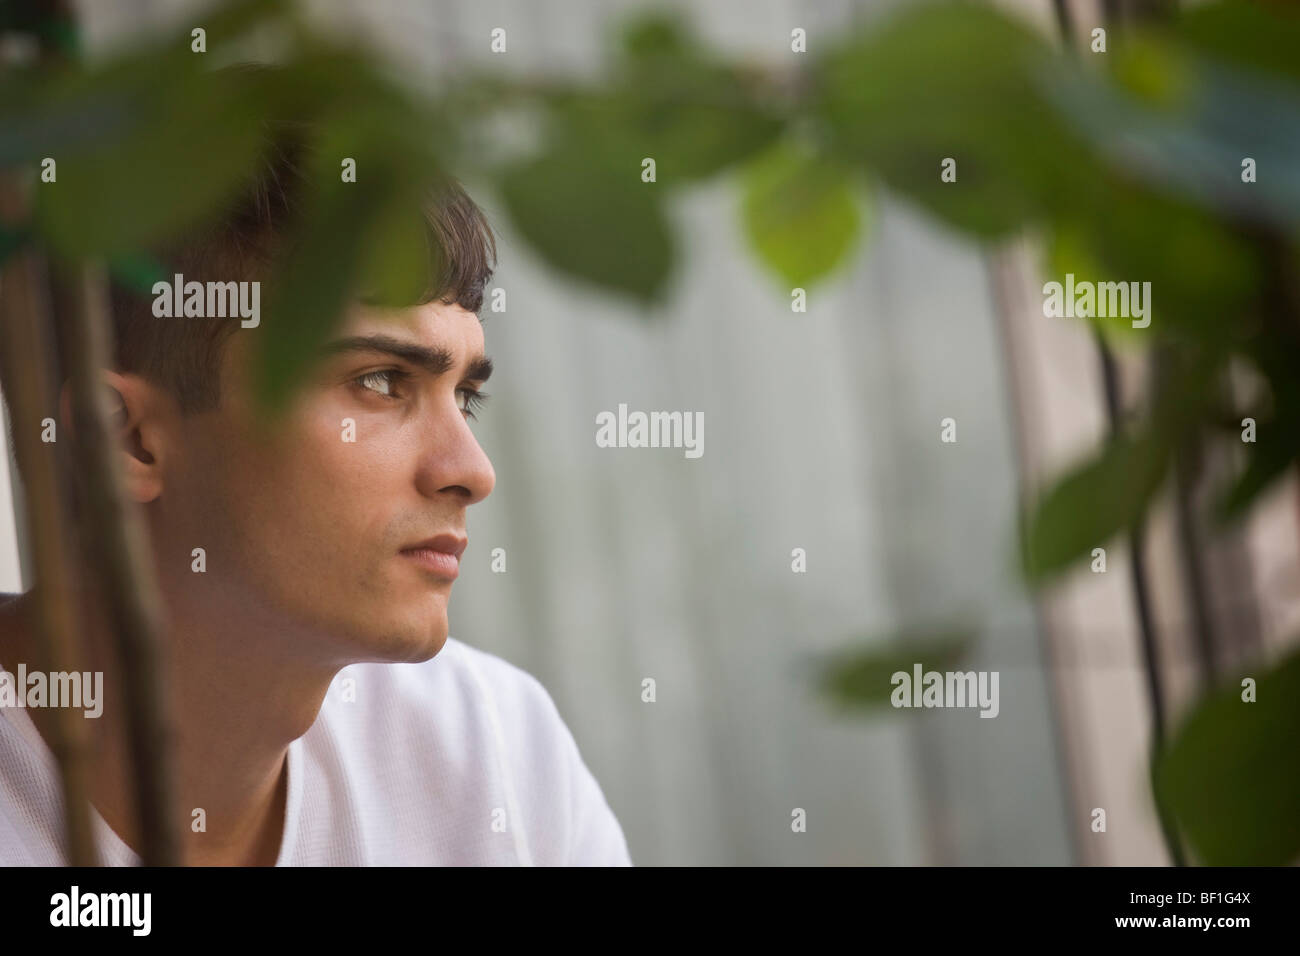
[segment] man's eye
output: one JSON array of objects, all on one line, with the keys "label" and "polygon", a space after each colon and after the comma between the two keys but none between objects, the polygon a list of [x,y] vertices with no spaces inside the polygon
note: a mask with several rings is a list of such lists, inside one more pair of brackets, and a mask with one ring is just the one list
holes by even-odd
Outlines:
[{"label": "man's eye", "polygon": [[[385,369],[366,373],[353,380],[363,388],[376,392],[387,397],[396,397],[393,393],[393,385],[404,381],[409,377],[408,373],[398,369]],[[380,383],[377,388],[373,383]]]},{"label": "man's eye", "polygon": [[486,393],[474,389],[464,388],[460,390],[461,394],[465,395],[465,404],[461,409],[467,418],[472,419],[477,419],[473,410],[482,406],[490,396]]}]

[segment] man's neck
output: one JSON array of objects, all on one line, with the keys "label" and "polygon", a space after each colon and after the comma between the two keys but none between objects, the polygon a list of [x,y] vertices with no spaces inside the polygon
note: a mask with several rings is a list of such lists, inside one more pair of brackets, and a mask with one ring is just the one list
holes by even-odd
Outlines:
[{"label": "man's neck", "polygon": [[[173,616],[164,634],[162,670],[172,731],[175,817],[186,865],[273,865],[277,860],[283,837],[287,800],[287,752],[290,743],[308,729],[318,713],[332,676],[326,669],[306,675],[294,661],[265,652],[283,646],[277,635],[258,633],[256,628],[216,630],[198,615]],[[107,618],[96,595],[84,591],[80,597],[86,634],[81,670],[104,673],[102,717],[87,720],[92,803],[120,838],[137,852],[143,841],[133,806],[134,776],[120,671],[102,622]],[[37,593],[32,591],[0,610],[0,663],[12,671],[21,663],[37,668],[33,638]],[[52,730],[48,713],[37,707],[27,712],[47,743]]]}]

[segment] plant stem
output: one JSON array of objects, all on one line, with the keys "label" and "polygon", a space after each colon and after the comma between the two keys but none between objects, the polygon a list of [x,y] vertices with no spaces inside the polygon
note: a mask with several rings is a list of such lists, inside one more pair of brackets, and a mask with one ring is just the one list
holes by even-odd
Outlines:
[{"label": "plant stem", "polygon": [[[1144,548],[1144,524],[1140,519],[1127,533],[1130,556],[1131,579],[1152,723],[1152,762],[1163,751],[1165,736],[1165,713],[1157,644],[1151,611]],[[1122,413],[1117,369],[1114,357],[1100,332],[1093,331],[1102,372],[1109,431],[1112,437],[1120,434]],[[1172,861],[1177,867],[1186,864],[1176,828],[1167,808],[1153,788],[1153,797],[1163,839]],[[1075,31],[1067,0],[1056,0],[1054,7],[1058,24],[1068,56],[1072,56]],[[1120,21],[1122,13],[1118,2],[1107,2],[1103,8],[1103,18],[1109,29],[1122,28]]]},{"label": "plant stem", "polygon": [[[1131,580],[1152,724],[1152,758],[1153,765],[1164,751],[1166,727],[1163,685],[1158,648],[1150,600],[1145,555],[1145,523],[1140,518],[1128,532]],[[1093,332],[1102,367],[1105,397],[1110,435],[1120,434],[1122,413],[1117,369],[1114,357],[1100,332]],[[1175,824],[1164,802],[1153,788],[1153,799],[1164,842],[1174,866],[1184,866],[1186,862]]]},{"label": "plant stem", "polygon": [[70,384],[76,438],[73,449],[84,507],[84,527],[103,597],[120,668],[136,790],[141,863],[147,866],[173,866],[179,863],[170,756],[172,730],[162,691],[159,631],[162,604],[153,575],[145,533],[137,514],[126,499],[117,451],[99,381],[100,370],[109,366],[111,328],[107,281],[101,266],[88,264],[59,280],[56,311]]},{"label": "plant stem", "polygon": [[[15,253],[0,276],[0,361],[9,404],[15,452],[23,479],[36,573],[36,613],[31,638],[38,667],[47,673],[81,673],[81,652],[78,637],[71,530],[65,512],[64,484],[56,458],[57,442],[42,441],[40,421],[58,416],[50,404],[55,400],[53,357],[48,338],[50,307],[42,260],[31,250]],[[86,754],[88,734],[84,718],[74,708],[52,707],[43,735],[60,769],[66,831],[65,852],[70,866],[98,866],[91,824]],[[21,186],[11,178],[0,179],[0,219],[21,221],[27,205]]]}]

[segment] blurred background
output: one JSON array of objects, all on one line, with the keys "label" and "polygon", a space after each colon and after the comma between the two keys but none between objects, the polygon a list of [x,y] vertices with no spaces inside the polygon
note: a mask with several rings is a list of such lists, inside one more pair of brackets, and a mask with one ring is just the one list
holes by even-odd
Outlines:
[{"label": "blurred background", "polygon": [[[791,313],[789,286],[763,270],[745,246],[734,179],[725,175],[674,195],[669,211],[683,247],[667,301],[644,307],[554,274],[515,233],[499,199],[467,170],[456,170],[497,229],[504,312],[483,311],[488,352],[498,366],[476,431],[497,472],[496,491],[470,513],[470,543],[452,601],[452,635],[533,672],[551,693],[622,825],[637,865],[1168,864],[1150,793],[1151,676],[1144,667],[1129,548],[1116,538],[1103,575],[1083,565],[1037,595],[1022,585],[1014,561],[1019,501],[1099,442],[1107,429],[1106,378],[1096,339],[1084,322],[1042,317],[1043,251],[1030,239],[983,248],[884,189],[866,195],[863,237],[841,269],[810,291],[806,313]],[[1162,706],[1174,723],[1192,699],[1209,660],[1215,668],[1279,655],[1300,631],[1299,492],[1290,472],[1231,533],[1196,536],[1168,489],[1154,503],[1143,552]],[[419,85],[471,68],[534,75],[593,75],[611,30],[645,4],[589,0],[321,1],[305,4],[322,27],[370,44]],[[970,710],[841,710],[818,688],[818,662],[835,652],[952,631],[969,633],[973,647],[962,668],[1000,671],[1000,715],[991,721]],[[703,41],[726,56],[774,66],[789,59],[791,29],[804,27],[811,47],[908,4],[713,0],[675,6]],[[702,411],[704,456],[693,460],[672,449],[600,449],[593,441],[597,413],[629,409]],[[171,0],[78,4],[89,49],[109,51],[143,31],[184,24],[207,4]],[[0,591],[20,591],[31,580],[12,462],[0,477]],[[1058,43],[1058,6],[1047,0],[997,3]],[[1119,353],[1115,370],[1121,400],[1140,395],[1149,370],[1139,354]],[[1104,12],[1097,3],[1065,5],[1083,31]],[[494,27],[508,29],[509,55],[489,51]],[[957,443],[939,441],[943,418],[957,420]],[[805,550],[807,572],[792,572],[792,550]],[[806,810],[807,832],[791,831],[795,808]],[[1106,832],[1090,827],[1097,807],[1107,810]],[[642,702],[644,679],[656,681],[656,701]],[[505,549],[506,572],[492,571],[495,548]],[[1189,569],[1189,539],[1201,559]],[[1209,474],[1232,463],[1208,459]]]}]

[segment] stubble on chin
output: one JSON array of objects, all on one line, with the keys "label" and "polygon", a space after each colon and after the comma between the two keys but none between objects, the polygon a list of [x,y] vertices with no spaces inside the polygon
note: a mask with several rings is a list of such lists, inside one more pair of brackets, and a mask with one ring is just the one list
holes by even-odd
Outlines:
[{"label": "stubble on chin", "polygon": [[449,627],[447,606],[449,594],[445,598],[419,602],[420,607],[412,611],[409,617],[399,622],[392,622],[377,635],[370,636],[373,643],[369,649],[375,660],[393,662],[418,663],[426,661],[437,655],[444,647],[449,635]]}]

